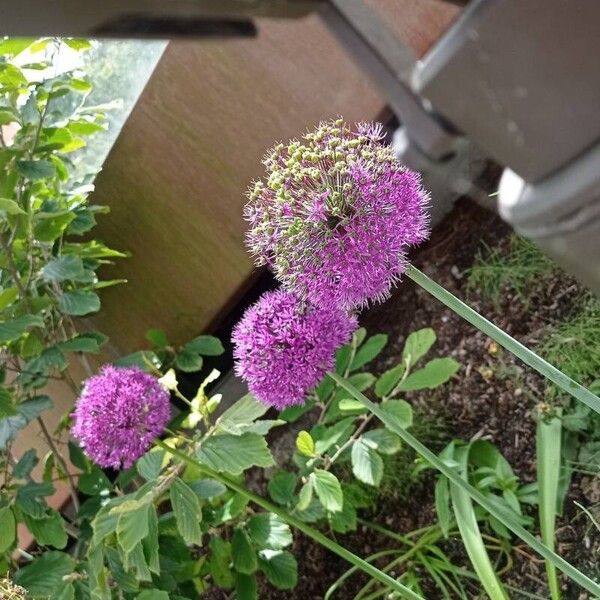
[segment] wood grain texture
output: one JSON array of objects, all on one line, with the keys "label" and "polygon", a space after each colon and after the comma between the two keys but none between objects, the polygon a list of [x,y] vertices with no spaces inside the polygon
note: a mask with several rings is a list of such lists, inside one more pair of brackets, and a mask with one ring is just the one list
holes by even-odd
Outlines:
[{"label": "wood grain texture", "polygon": [[[252,179],[261,175],[261,157],[274,140],[287,140],[324,119],[341,115],[350,121],[374,119],[386,103],[334,40],[316,15],[298,21],[258,20],[259,36],[253,40],[171,42],[100,173],[93,201],[111,206],[111,214],[101,219],[97,235],[112,246],[133,253],[105,276],[126,278],[130,283],[103,291],[103,310],[94,323],[111,337],[115,354],[132,351],[142,346],[145,329],[163,327],[174,342],[181,342],[205,329],[251,277],[253,268],[243,245],[245,227],[242,218],[245,190]],[[373,4],[420,54],[448,24],[456,9],[437,2],[381,0]]]}]

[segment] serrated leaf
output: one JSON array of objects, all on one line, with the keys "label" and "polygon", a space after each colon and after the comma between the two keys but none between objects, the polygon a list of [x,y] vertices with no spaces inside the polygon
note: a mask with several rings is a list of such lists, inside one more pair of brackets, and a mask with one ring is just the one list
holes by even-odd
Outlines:
[{"label": "serrated leaf", "polygon": [[16,538],[16,521],[12,509],[8,506],[0,507],[0,531],[3,533],[0,536],[0,554],[11,548]]},{"label": "serrated leaf", "polygon": [[262,550],[259,554],[259,563],[261,569],[271,584],[278,589],[291,589],[295,587],[297,582],[297,564],[296,560],[292,554],[286,551],[268,550]]},{"label": "serrated leaf", "polygon": [[333,512],[342,510],[343,504],[343,494],[341,486],[336,476],[329,472],[321,469],[315,469],[310,476],[315,493],[326,510]]},{"label": "serrated leaf", "polygon": [[59,513],[54,510],[40,518],[35,518],[26,514],[24,516],[24,521],[27,527],[34,537],[39,545],[46,546],[52,546],[58,549],[64,549],[68,540],[63,519]]},{"label": "serrated leaf", "polygon": [[350,370],[353,371],[358,369],[374,359],[383,349],[386,345],[388,340],[388,336],[384,334],[376,334],[367,339],[367,341],[358,349],[350,366]]},{"label": "serrated leaf", "polygon": [[16,287],[9,287],[0,292],[0,310],[4,310],[8,306],[12,304],[19,296],[18,291]]},{"label": "serrated leaf", "polygon": [[447,382],[460,368],[460,364],[451,358],[438,358],[430,361],[422,368],[408,375],[406,379],[400,384],[399,389],[403,391],[411,391],[423,389],[433,389]]},{"label": "serrated leaf", "polygon": [[201,480],[189,481],[187,482],[188,486],[201,498],[208,499],[223,495],[227,490],[226,486],[220,482],[213,479],[199,479]]},{"label": "serrated leaf", "polygon": [[23,479],[30,475],[31,471],[39,461],[37,455],[36,450],[32,448],[26,451],[13,468],[13,476],[19,479]]},{"label": "serrated leaf", "polygon": [[18,412],[15,406],[13,405],[11,393],[4,387],[0,387],[0,419],[7,417],[18,415]]},{"label": "serrated leaf", "polygon": [[84,274],[84,268],[83,263],[80,257],[75,255],[66,255],[50,261],[42,268],[41,273],[44,281],[59,282],[76,279],[80,277]]},{"label": "serrated leaf", "polygon": [[360,481],[369,485],[377,487],[380,483],[383,475],[383,461],[381,457],[371,446],[362,439],[353,442],[351,453],[352,471],[356,478]]},{"label": "serrated leaf", "polygon": [[382,454],[392,455],[399,451],[401,447],[401,439],[395,434],[387,429],[381,428],[366,431],[362,436],[364,442]]},{"label": "serrated leaf", "polygon": [[305,511],[309,506],[311,504],[313,492],[313,481],[310,477],[303,485],[300,490],[299,495],[298,502],[296,507],[298,511]]},{"label": "serrated leaf", "polygon": [[436,335],[433,329],[429,328],[423,328],[423,329],[413,332],[408,336],[403,349],[402,356],[402,364],[408,364],[408,368],[410,368],[431,349],[436,340]]},{"label": "serrated leaf", "polygon": [[145,589],[136,596],[136,600],[170,600],[169,593],[165,591],[156,589]]},{"label": "serrated leaf", "polygon": [[130,554],[136,546],[148,533],[148,513],[149,507],[148,503],[144,501],[129,500],[112,511],[118,510],[119,514],[116,529],[118,543],[121,547],[126,555]]},{"label": "serrated leaf", "polygon": [[332,426],[324,429],[315,444],[315,450],[317,454],[321,455],[328,451],[329,449],[346,441],[352,434],[355,428],[355,417],[346,417]]},{"label": "serrated leaf", "polygon": [[315,456],[315,443],[309,432],[303,430],[299,432],[296,438],[296,447],[299,452],[303,455],[309,457]]},{"label": "serrated leaf", "polygon": [[59,309],[66,314],[76,316],[84,316],[99,311],[101,305],[99,296],[95,292],[82,290],[73,290],[75,291],[66,292],[62,295],[59,301]]},{"label": "serrated leaf", "polygon": [[252,539],[259,547],[263,548],[282,549],[291,544],[293,540],[291,531],[288,525],[278,516],[272,513],[261,513],[252,517],[247,524],[247,530]]},{"label": "serrated leaf", "polygon": [[220,587],[228,589],[234,585],[234,581],[233,574],[229,566],[231,561],[231,545],[217,536],[213,536],[210,541],[211,555],[208,565],[210,572],[216,584]]},{"label": "serrated leaf", "polygon": [[271,498],[279,504],[286,505],[292,502],[294,498],[294,492],[297,482],[297,478],[295,474],[287,471],[280,471],[271,478],[268,483],[268,491]]},{"label": "serrated leaf", "polygon": [[342,511],[328,514],[328,520],[333,530],[339,533],[347,533],[351,531],[355,531],[357,526],[357,514],[353,505],[345,498]]},{"label": "serrated leaf", "polygon": [[233,565],[237,572],[248,575],[255,573],[258,567],[258,562],[256,553],[246,532],[241,529],[235,529],[232,539],[232,553]]},{"label": "serrated leaf", "polygon": [[202,540],[202,532],[200,527],[200,523],[202,516],[201,506],[198,497],[194,492],[182,479],[176,478],[171,485],[170,492],[171,503],[176,517],[178,530],[187,544],[193,544],[200,545]]},{"label": "serrated leaf", "polygon": [[190,352],[200,354],[206,356],[218,356],[224,353],[224,348],[220,340],[214,336],[202,335],[193,339],[184,345],[184,350]]},{"label": "serrated leaf", "polygon": [[378,397],[383,398],[391,393],[399,382],[405,371],[405,366],[401,363],[383,373],[378,379],[375,385],[375,393]]},{"label": "serrated leaf", "polygon": [[18,488],[16,496],[16,505],[21,512],[29,515],[35,518],[43,518],[46,513],[47,505],[45,497],[52,495],[55,490],[51,483],[38,483],[32,482]]},{"label": "serrated leaf", "polygon": [[250,424],[268,411],[268,406],[260,402],[251,394],[247,394],[236,402],[221,415],[217,421],[218,426],[229,433],[235,435],[240,435],[245,432]]},{"label": "serrated leaf", "polygon": [[75,562],[68,554],[57,551],[50,551],[44,553],[29,564],[16,572],[13,578],[14,583],[23,587],[28,591],[29,595],[35,598],[39,597],[44,598],[52,597],[63,584],[63,578],[73,572],[75,566]]},{"label": "serrated leaf", "polygon": [[136,464],[136,468],[139,474],[147,481],[153,481],[157,479],[162,469],[163,463],[165,456],[165,451],[161,449],[156,449],[148,452],[139,459]]},{"label": "serrated leaf", "polygon": [[108,338],[100,334],[80,334],[66,341],[58,343],[57,346],[62,351],[95,353],[99,353],[102,345]]},{"label": "serrated leaf", "polygon": [[196,456],[200,462],[217,471],[238,474],[253,466],[259,466],[265,468],[273,465],[274,461],[265,439],[255,433],[245,433],[240,436],[225,434],[214,435],[204,440],[197,452]]},{"label": "serrated leaf", "polygon": [[113,488],[111,482],[102,470],[98,467],[94,465],[91,469],[90,472],[81,474],[79,478],[79,487],[80,491],[87,495],[94,496],[99,495],[103,492],[109,491]]},{"label": "serrated leaf", "polygon": [[381,404],[381,408],[396,418],[400,426],[405,429],[411,426],[413,421],[413,413],[411,405],[407,401],[394,399],[395,400],[387,400]]}]

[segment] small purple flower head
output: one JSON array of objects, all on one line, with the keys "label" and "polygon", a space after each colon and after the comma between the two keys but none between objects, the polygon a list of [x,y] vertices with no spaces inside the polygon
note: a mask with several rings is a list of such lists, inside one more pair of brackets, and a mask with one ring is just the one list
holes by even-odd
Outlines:
[{"label": "small purple flower head", "polygon": [[128,468],[148,450],[154,438],[162,432],[170,417],[170,396],[156,378],[137,368],[124,368],[105,366],[100,373],[88,379],[73,413],[74,422],[71,434],[78,440],[86,454],[101,467]]},{"label": "small purple flower head", "polygon": [[249,200],[244,215],[250,226],[247,243],[258,265],[269,265],[285,288],[316,305],[337,305],[347,309],[364,308],[369,302],[384,300],[407,266],[406,251],[428,237],[427,193],[422,188],[420,175],[407,169],[399,163],[390,147],[383,144],[382,126],[375,124],[359,124],[354,132],[341,119],[321,124],[315,131],[307,133],[301,140],[275,146],[264,160],[267,172],[266,181],[257,181],[248,193]]},{"label": "small purple flower head", "polygon": [[317,307],[300,300],[294,294],[284,291],[275,291],[264,294],[255,305],[249,308],[235,328],[232,337],[235,347],[236,373],[246,381],[251,392],[263,403],[282,409],[288,406],[302,404],[305,400],[307,393],[319,383],[327,371],[333,367],[335,350],[350,339],[351,333],[357,327],[356,319],[337,307]]}]

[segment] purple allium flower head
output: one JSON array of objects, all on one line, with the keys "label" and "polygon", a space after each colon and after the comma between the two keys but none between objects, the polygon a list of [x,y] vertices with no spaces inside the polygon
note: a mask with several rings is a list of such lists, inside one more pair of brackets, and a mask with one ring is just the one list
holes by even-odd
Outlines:
[{"label": "purple allium flower head", "polygon": [[78,440],[86,454],[101,467],[128,468],[148,450],[154,438],[162,432],[170,417],[170,396],[156,378],[137,368],[124,368],[105,366],[100,373],[88,379],[78,400],[73,414],[74,422],[71,434]]},{"label": "purple allium flower head", "polygon": [[370,302],[384,300],[407,266],[406,253],[409,248],[425,240],[428,235],[427,194],[422,188],[420,175],[403,167],[395,157],[392,149],[383,143],[382,126],[377,124],[359,124],[353,132],[342,119],[320,124],[316,130],[305,134],[301,141],[293,140],[287,145],[277,144],[263,160],[267,173],[266,181],[256,181],[249,191],[245,217],[250,225],[247,243],[258,265],[268,265],[287,289],[317,305],[337,305],[349,309],[364,307]]},{"label": "purple allium flower head", "polygon": [[248,309],[234,330],[232,338],[235,346],[234,351],[236,373],[247,382],[250,390],[260,401],[279,409],[303,403],[308,392],[318,384],[328,370],[333,367],[335,350],[350,339],[351,333],[357,327],[356,319],[337,306],[316,307],[301,300],[292,293],[280,290],[264,294],[257,303]]}]

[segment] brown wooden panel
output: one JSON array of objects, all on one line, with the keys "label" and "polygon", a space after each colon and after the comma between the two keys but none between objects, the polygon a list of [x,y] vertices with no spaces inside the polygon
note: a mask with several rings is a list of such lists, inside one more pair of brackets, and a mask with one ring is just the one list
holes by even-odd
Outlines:
[{"label": "brown wooden panel", "polygon": [[[247,281],[253,269],[243,245],[244,224],[241,217],[245,190],[252,178],[261,175],[260,159],[274,140],[286,139],[314,125],[321,119],[342,115],[349,121],[373,119],[385,104],[368,80],[347,57],[315,15],[298,21],[260,20],[258,40],[171,42],[99,175],[94,201],[112,206],[112,214],[102,219],[97,234],[111,245],[134,254],[110,272],[110,277],[125,277],[129,284],[103,291],[104,309],[95,322],[112,337],[115,352],[131,351],[141,345],[146,328],[162,326],[174,341],[182,341],[204,329]],[[376,2],[418,53],[446,26],[451,15],[439,3],[383,0]]]}]

